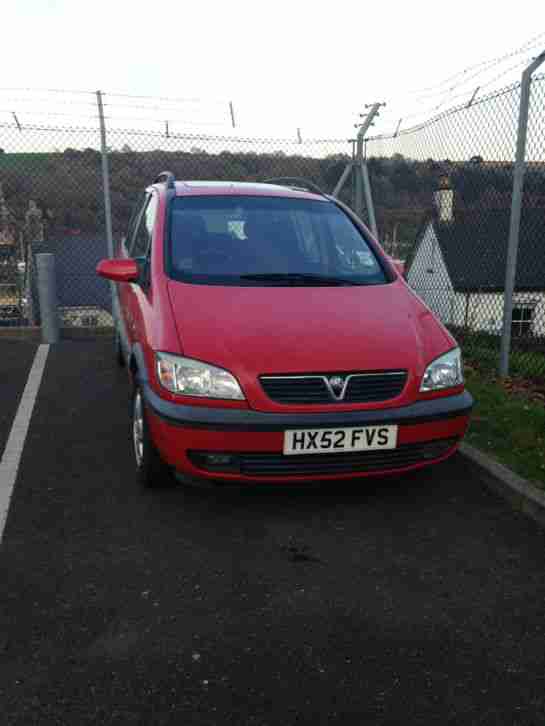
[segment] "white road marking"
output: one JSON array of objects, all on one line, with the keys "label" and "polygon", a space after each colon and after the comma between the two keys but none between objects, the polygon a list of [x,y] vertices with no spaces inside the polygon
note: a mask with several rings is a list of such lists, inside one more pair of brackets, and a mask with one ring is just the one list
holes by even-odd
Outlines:
[{"label": "white road marking", "polygon": [[16,480],[20,462],[33,410],[45,367],[50,345],[42,343],[38,348],[19,405],[0,464],[0,544],[7,519],[12,493]]}]

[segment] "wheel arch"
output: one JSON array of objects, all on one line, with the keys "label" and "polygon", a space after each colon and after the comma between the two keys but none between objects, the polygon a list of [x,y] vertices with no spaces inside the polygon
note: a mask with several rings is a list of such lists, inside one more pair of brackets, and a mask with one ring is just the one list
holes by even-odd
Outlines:
[{"label": "wheel arch", "polygon": [[129,358],[129,370],[135,382],[142,383],[146,383],[149,381],[148,368],[142,346],[140,343],[136,343],[132,346]]}]

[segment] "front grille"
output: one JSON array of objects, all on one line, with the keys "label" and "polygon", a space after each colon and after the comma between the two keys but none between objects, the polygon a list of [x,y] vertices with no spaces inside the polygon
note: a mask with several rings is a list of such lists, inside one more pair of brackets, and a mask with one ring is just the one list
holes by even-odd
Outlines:
[{"label": "front grille", "polygon": [[407,371],[389,371],[385,372],[339,375],[346,383],[344,396],[337,397],[327,382],[338,374],[287,376],[260,376],[260,382],[265,392],[270,399],[278,403],[295,405],[300,404],[366,403],[387,401],[400,395],[407,381]]},{"label": "front grille", "polygon": [[[235,472],[250,477],[266,476],[271,477],[324,475],[375,472],[400,469],[413,465],[440,458],[456,443],[457,437],[427,442],[401,445],[395,449],[363,452],[330,454],[296,455],[286,456],[280,453],[231,453],[229,465],[224,471]],[[220,473],[220,468],[207,464],[207,452],[189,451],[188,454],[191,461],[200,468]]]}]

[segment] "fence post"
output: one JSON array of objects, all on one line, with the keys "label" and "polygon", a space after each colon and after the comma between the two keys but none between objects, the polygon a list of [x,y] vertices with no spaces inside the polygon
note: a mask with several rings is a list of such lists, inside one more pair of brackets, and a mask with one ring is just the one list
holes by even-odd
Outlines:
[{"label": "fence post", "polygon": [[352,170],[352,162],[348,162],[336,186],[332,193],[332,197],[338,198],[341,191],[343,187],[345,182]]},{"label": "fence post", "polygon": [[[104,205],[108,257],[114,258],[111,205],[108,151],[106,136],[106,129],[102,97],[102,93],[99,89],[96,93],[99,118],[100,127],[101,147],[102,178]],[[119,317],[118,312],[117,292],[114,283],[110,281],[110,291],[112,303],[112,315],[115,323]]]},{"label": "fence post", "polygon": [[60,337],[58,307],[57,299],[56,284],[55,258],[54,254],[48,253],[40,253],[36,255],[37,270],[38,292],[40,309],[41,329],[42,342],[50,344],[59,342]]},{"label": "fence post", "polygon": [[354,168],[356,188],[355,189],[355,211],[357,215],[361,217],[363,210],[363,200],[365,191],[365,198],[369,219],[372,229],[373,234],[377,236],[376,224],[368,174],[365,163],[364,152],[364,142],[365,134],[373,123],[374,119],[383,103],[368,104],[370,108],[365,118],[358,131],[357,138],[355,168]]},{"label": "fence post", "polygon": [[105,214],[105,219],[108,254],[111,259],[114,253],[113,246],[112,221],[111,218],[111,205],[110,188],[109,173],[108,152],[106,138],[106,130],[102,98],[102,91],[96,91],[100,128],[101,146],[102,177]]},{"label": "fence post", "polygon": [[503,319],[503,326],[501,342],[499,374],[502,378],[509,375],[509,363],[511,340],[511,332],[514,288],[515,286],[521,212],[525,167],[526,142],[532,73],[545,61],[545,52],[542,52],[524,71],[522,75],[520,104],[515,164],[514,171],[512,199],[506,268]]},{"label": "fence post", "polygon": [[355,183],[355,205],[354,212],[360,217],[362,217],[363,209],[363,178],[361,172],[361,166],[363,158],[363,136],[358,133],[356,148],[356,163],[354,167]]},{"label": "fence post", "polygon": [[371,186],[366,162],[364,159],[361,163],[361,172],[363,183],[370,227],[375,238],[378,239],[378,232],[375,215]]}]

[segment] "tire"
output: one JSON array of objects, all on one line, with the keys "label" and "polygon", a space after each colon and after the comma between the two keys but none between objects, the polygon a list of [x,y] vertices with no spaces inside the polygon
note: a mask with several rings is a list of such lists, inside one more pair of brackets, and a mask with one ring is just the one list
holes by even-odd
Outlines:
[{"label": "tire", "polygon": [[151,438],[149,427],[147,422],[143,396],[140,388],[136,385],[132,396],[131,416],[131,436],[136,466],[136,477],[139,485],[145,488],[159,488],[168,486],[172,484],[172,475],[170,469],[161,458]]},{"label": "tire", "polygon": [[118,366],[122,368],[126,366],[126,362],[124,356],[121,344],[119,333],[116,332],[115,335],[114,347],[115,353],[115,359]]}]

